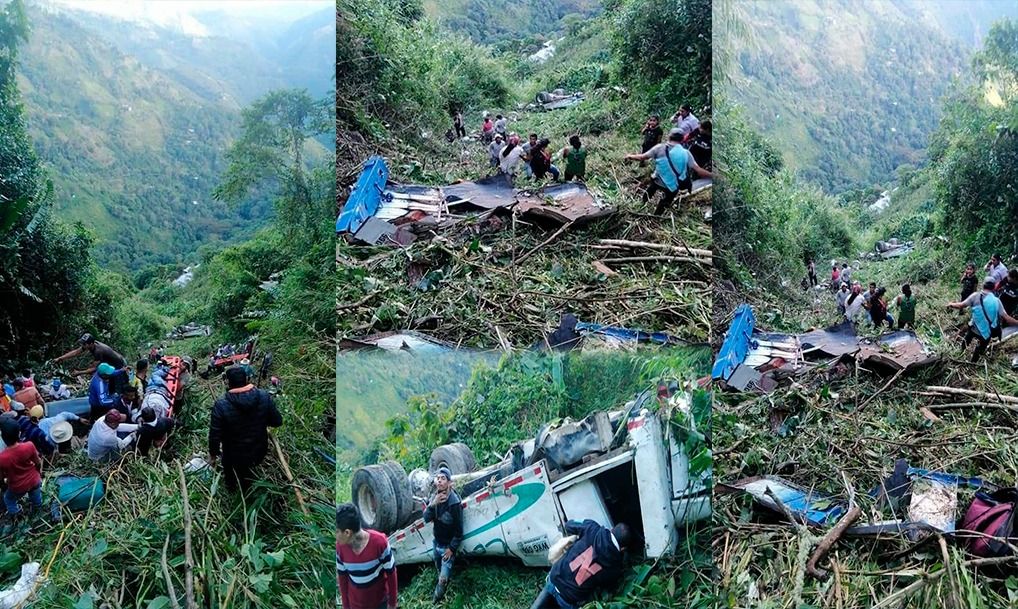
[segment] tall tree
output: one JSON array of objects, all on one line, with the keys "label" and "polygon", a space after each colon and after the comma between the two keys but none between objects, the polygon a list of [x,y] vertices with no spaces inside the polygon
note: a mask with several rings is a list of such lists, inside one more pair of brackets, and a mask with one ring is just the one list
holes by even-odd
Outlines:
[{"label": "tall tree", "polygon": [[322,237],[322,218],[330,217],[334,203],[332,194],[334,170],[332,166],[310,167],[304,153],[309,140],[334,131],[334,104],[332,99],[315,100],[304,90],[278,90],[270,93],[256,101],[242,112],[242,133],[225,154],[229,165],[213,195],[220,200],[237,203],[258,187],[267,185],[276,189],[275,205],[278,224],[290,243],[300,243],[310,237],[316,240]]}]

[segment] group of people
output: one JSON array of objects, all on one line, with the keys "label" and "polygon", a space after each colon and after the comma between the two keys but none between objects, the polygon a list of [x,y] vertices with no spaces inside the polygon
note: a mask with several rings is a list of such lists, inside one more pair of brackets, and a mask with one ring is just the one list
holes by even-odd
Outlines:
[{"label": "group of people", "polygon": [[[0,478],[6,481],[4,500],[9,515],[21,514],[19,501],[27,495],[34,508],[41,506],[41,461],[70,450],[75,425],[88,429],[86,454],[94,462],[107,462],[117,458],[134,445],[140,454],[147,455],[153,446],[162,446],[174,429],[176,420],[171,416],[171,401],[178,396],[170,395],[166,381],[171,369],[160,359],[150,367],[148,358],[139,359],[132,370],[118,352],[86,333],[80,338],[78,347],[51,361],[58,362],[85,354],[93,358],[89,366],[76,372],[92,373],[88,390],[89,416],[83,417],[67,410],[45,417],[47,404],[29,369],[4,385],[3,398],[0,402]],[[234,366],[226,370],[227,391],[212,407],[208,437],[209,465],[214,467],[221,458],[226,485],[247,491],[254,479],[253,471],[268,453],[268,428],[282,425],[282,417],[270,394],[249,382],[249,366]]]},{"label": "group of people", "polygon": [[[1018,269],[1008,269],[999,254],[994,254],[982,268],[986,275],[980,284],[976,263],[968,263],[960,278],[960,300],[946,303],[946,307],[958,310],[963,314],[969,310],[970,320],[960,331],[959,338],[963,351],[975,340],[976,346],[972,354],[972,361],[977,361],[986,351],[991,340],[1001,337],[1004,327],[1018,324]],[[832,262],[831,285],[837,287],[835,294],[839,315],[852,322],[868,318],[876,329],[886,324],[889,328],[914,329],[916,325],[916,313],[917,297],[911,284],[905,283],[900,288],[900,292],[888,303],[886,288],[877,286],[876,282],[870,282],[865,292],[859,282],[852,279],[853,269],[846,263]],[[814,286],[818,285],[814,261],[810,258],[807,262],[808,281]],[[897,310],[897,323],[890,312],[891,306]]]},{"label": "group of people", "polygon": [[[628,526],[622,522],[610,528],[591,520],[565,522],[565,535],[575,537],[568,549],[553,564],[544,585],[531,608],[575,609],[589,601],[598,590],[617,584],[623,573],[624,554],[631,541],[632,535]],[[398,580],[394,554],[384,533],[362,528],[360,512],[353,503],[338,505],[336,515],[336,557],[337,581],[343,609],[395,609],[398,605]],[[452,487],[452,473],[443,466],[434,475],[435,495],[423,506],[422,515],[424,522],[433,524],[432,558],[439,577],[432,598],[437,603],[444,598],[451,578],[456,555],[463,541],[463,510],[460,498]]]},{"label": "group of people", "polygon": [[[712,178],[712,125],[710,120],[699,122],[688,104],[683,106],[671,117],[672,127],[665,142],[659,115],[649,117],[641,132],[643,141],[640,153],[627,154],[623,160],[644,162],[652,160],[654,167],[650,180],[641,188],[643,201],[647,205],[660,192],[662,196],[655,209],[655,214],[660,214],[673,203],[677,195],[683,191],[691,191],[693,174],[706,178]],[[481,140],[486,146],[490,167],[513,178],[521,171],[528,178],[543,180],[549,173],[553,181],[585,180],[588,150],[583,144],[579,135],[570,136],[567,145],[556,151],[551,145],[551,140],[531,132],[525,142],[517,133],[508,131],[508,118],[500,114],[496,115],[494,122],[486,111],[481,128]],[[462,113],[456,112],[453,119],[453,127],[447,134],[451,141],[466,134]],[[552,161],[561,159],[564,171]]]}]

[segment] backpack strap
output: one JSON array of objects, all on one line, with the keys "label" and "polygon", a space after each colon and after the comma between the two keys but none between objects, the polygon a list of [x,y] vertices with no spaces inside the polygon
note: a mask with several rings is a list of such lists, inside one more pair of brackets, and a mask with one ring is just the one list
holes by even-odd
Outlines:
[{"label": "backpack strap", "polygon": [[980,293],[980,297],[979,299],[980,303],[980,307],[987,322],[992,333],[994,325],[986,311],[984,303],[984,295]]},{"label": "backpack strap", "polygon": [[679,183],[682,179],[681,174],[676,168],[670,156],[670,151],[674,148],[666,144],[666,153],[665,155],[669,165],[675,176],[677,186],[675,191],[678,192],[679,188]]}]

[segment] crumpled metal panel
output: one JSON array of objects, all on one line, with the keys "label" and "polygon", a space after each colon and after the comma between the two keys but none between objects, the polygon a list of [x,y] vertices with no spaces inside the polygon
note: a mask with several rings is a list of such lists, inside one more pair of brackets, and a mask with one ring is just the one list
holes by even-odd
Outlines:
[{"label": "crumpled metal panel", "polygon": [[531,462],[544,458],[552,468],[560,470],[580,462],[586,455],[605,452],[610,448],[612,437],[611,423],[607,412],[600,411],[592,414],[580,421],[567,421],[554,428],[549,425],[542,427],[537,436],[534,455]]}]

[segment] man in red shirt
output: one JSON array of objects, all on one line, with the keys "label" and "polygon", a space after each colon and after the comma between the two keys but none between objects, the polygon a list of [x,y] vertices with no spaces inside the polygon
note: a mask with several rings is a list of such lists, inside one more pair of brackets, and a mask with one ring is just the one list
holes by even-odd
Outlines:
[{"label": "man in red shirt", "polygon": [[397,605],[397,575],[393,553],[388,543],[386,535],[380,532],[361,528],[361,518],[356,506],[350,503],[338,505],[336,513],[336,532],[337,580],[343,609],[395,609]]},{"label": "man in red shirt", "polygon": [[31,442],[19,442],[20,430],[17,424],[6,419],[0,426],[0,436],[7,448],[0,455],[0,476],[6,479],[8,488],[2,496],[9,516],[17,516],[23,511],[17,502],[27,494],[34,508],[42,507],[41,478],[41,461],[36,448]]}]

